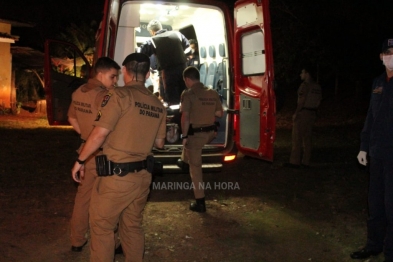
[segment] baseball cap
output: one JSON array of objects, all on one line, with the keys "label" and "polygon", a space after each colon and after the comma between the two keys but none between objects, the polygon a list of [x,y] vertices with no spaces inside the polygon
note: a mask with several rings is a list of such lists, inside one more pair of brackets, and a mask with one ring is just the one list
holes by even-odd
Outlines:
[{"label": "baseball cap", "polygon": [[391,38],[384,40],[384,41],[382,45],[382,53],[384,53],[387,49],[392,48],[393,48],[393,38]]},{"label": "baseball cap", "polygon": [[150,60],[148,56],[144,54],[140,53],[133,53],[129,55],[128,55],[124,60],[122,64],[123,66],[132,61],[135,61],[139,63],[143,62],[147,62],[149,65],[150,67]]}]

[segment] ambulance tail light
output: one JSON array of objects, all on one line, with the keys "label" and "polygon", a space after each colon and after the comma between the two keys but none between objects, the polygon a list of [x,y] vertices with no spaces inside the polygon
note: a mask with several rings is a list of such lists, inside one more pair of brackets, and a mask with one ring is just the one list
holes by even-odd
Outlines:
[{"label": "ambulance tail light", "polygon": [[232,161],[236,159],[236,155],[228,155],[224,157],[224,162],[228,162]]}]

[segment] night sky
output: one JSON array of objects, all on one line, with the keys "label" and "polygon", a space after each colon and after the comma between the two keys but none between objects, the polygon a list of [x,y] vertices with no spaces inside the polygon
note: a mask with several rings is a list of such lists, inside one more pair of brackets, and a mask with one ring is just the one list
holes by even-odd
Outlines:
[{"label": "night sky", "polygon": [[[381,0],[377,1],[361,0],[271,0],[270,7],[276,79],[282,83],[298,85],[300,68],[302,62],[311,61],[317,63],[323,74],[322,81],[326,81],[323,85],[332,85],[336,76],[352,81],[360,81],[367,86],[371,85],[372,78],[384,70],[379,58],[382,40],[393,35],[393,0]],[[88,22],[94,20],[98,22],[101,20],[104,0],[69,0],[65,1],[43,0],[14,0],[0,2],[0,18],[36,23],[35,28],[13,28],[12,33],[21,37],[15,45],[29,46],[42,51],[44,40],[54,36],[71,22],[78,23],[82,20]]]},{"label": "night sky", "polygon": [[43,0],[13,0],[9,1],[0,1],[0,18],[5,19],[15,20],[23,22],[30,22],[35,24],[35,28],[12,28],[12,34],[19,35],[21,40],[15,44],[25,46],[30,46],[38,49],[43,48],[43,43],[46,38],[52,37],[58,33],[58,31],[64,29],[70,22],[78,23],[81,21],[87,21],[96,20],[97,22],[101,21],[103,8],[104,0],[69,0],[65,1]]}]

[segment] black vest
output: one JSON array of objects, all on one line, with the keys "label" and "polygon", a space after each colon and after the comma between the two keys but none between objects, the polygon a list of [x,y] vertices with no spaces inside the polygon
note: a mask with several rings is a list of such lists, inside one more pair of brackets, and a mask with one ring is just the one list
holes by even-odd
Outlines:
[{"label": "black vest", "polygon": [[152,39],[155,46],[158,63],[158,68],[164,70],[172,66],[186,63],[186,59],[182,45],[180,32],[169,31],[156,35]]}]

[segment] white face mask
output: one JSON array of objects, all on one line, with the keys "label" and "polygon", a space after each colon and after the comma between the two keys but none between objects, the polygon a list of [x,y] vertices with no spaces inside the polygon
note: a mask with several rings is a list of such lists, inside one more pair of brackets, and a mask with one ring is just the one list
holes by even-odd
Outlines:
[{"label": "white face mask", "polygon": [[393,55],[383,55],[382,60],[383,58],[383,63],[386,67],[388,70],[393,71]]}]

